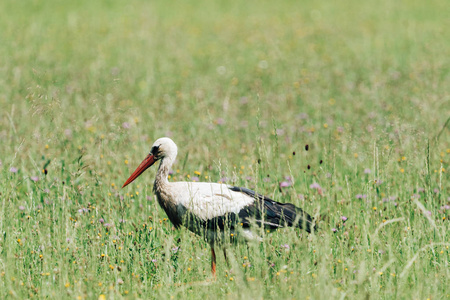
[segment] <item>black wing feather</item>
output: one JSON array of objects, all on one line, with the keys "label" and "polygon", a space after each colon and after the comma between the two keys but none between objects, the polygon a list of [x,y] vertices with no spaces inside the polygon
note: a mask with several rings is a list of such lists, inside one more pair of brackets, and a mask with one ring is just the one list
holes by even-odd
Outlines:
[{"label": "black wing feather", "polygon": [[305,230],[310,233],[311,231],[317,229],[313,225],[313,220],[309,214],[305,212],[300,208],[290,203],[279,203],[263,195],[261,195],[252,190],[246,188],[231,186],[230,189],[236,192],[241,192],[254,198],[257,200],[251,205],[241,210],[238,215],[240,220],[244,227],[248,227],[252,221],[260,224],[267,228],[274,229],[282,227],[298,227]]}]

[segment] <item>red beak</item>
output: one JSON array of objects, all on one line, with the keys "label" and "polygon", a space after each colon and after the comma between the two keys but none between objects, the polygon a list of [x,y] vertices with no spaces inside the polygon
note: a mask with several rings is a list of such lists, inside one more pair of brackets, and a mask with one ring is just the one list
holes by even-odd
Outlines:
[{"label": "red beak", "polygon": [[152,154],[149,154],[142,162],[133,173],[127,180],[122,187],[122,188],[126,186],[132,182],[139,176],[148,168],[154,164],[156,160]]}]

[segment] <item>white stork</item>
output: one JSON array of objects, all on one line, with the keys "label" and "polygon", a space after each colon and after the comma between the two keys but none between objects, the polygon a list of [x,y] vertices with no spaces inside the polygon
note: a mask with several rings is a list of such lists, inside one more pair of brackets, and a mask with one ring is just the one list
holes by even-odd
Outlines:
[{"label": "white stork", "polygon": [[177,156],[177,146],[170,138],[164,137],[155,141],[148,155],[123,185],[122,188],[129,184],[157,161],[161,161],[155,179],[154,188],[159,204],[165,211],[173,225],[178,228],[182,225],[197,234],[203,236],[211,246],[211,267],[214,277],[216,270],[216,259],[214,245],[221,245],[226,260],[225,249],[223,243],[228,236],[240,237],[246,240],[262,240],[250,227],[261,226],[268,230],[274,230],[285,226],[304,228],[308,233],[315,229],[312,218],[306,212],[290,203],[280,203],[258,194],[249,189],[231,186],[225,184],[204,182],[168,182],[169,171]]}]

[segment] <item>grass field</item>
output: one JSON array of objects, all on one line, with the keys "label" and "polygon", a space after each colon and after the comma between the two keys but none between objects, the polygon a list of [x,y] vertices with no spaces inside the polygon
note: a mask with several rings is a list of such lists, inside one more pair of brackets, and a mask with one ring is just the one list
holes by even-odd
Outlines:
[{"label": "grass field", "polygon": [[[448,1],[259,1],[18,1],[0,1],[0,172],[0,299],[33,298],[119,299],[123,298],[340,299],[450,299],[450,236],[449,232],[450,202],[450,124],[445,125],[450,115],[450,28]],[[325,216],[316,235],[289,229],[267,235],[263,244],[238,245],[229,249],[230,269],[219,253],[217,281],[203,286],[195,283],[211,280],[209,245],[186,230],[175,231],[156,201],[152,188],[156,168],[151,169],[123,191],[120,187],[148,152],[154,139],[169,135],[179,146],[179,156],[170,180],[220,181],[251,188],[278,201],[294,203],[317,217]]]}]

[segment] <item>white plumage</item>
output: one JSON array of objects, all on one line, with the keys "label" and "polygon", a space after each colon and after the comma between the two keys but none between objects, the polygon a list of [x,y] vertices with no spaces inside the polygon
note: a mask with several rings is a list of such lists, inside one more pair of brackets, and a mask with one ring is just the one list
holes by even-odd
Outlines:
[{"label": "white plumage", "polygon": [[184,206],[187,209],[193,214],[204,220],[206,220],[222,216],[228,213],[233,213],[237,214],[245,207],[254,203],[255,199],[243,193],[232,191],[226,184],[199,182],[176,182],[174,183],[169,183],[168,187],[173,193],[173,197],[170,199],[163,199],[166,201],[173,201]]}]

